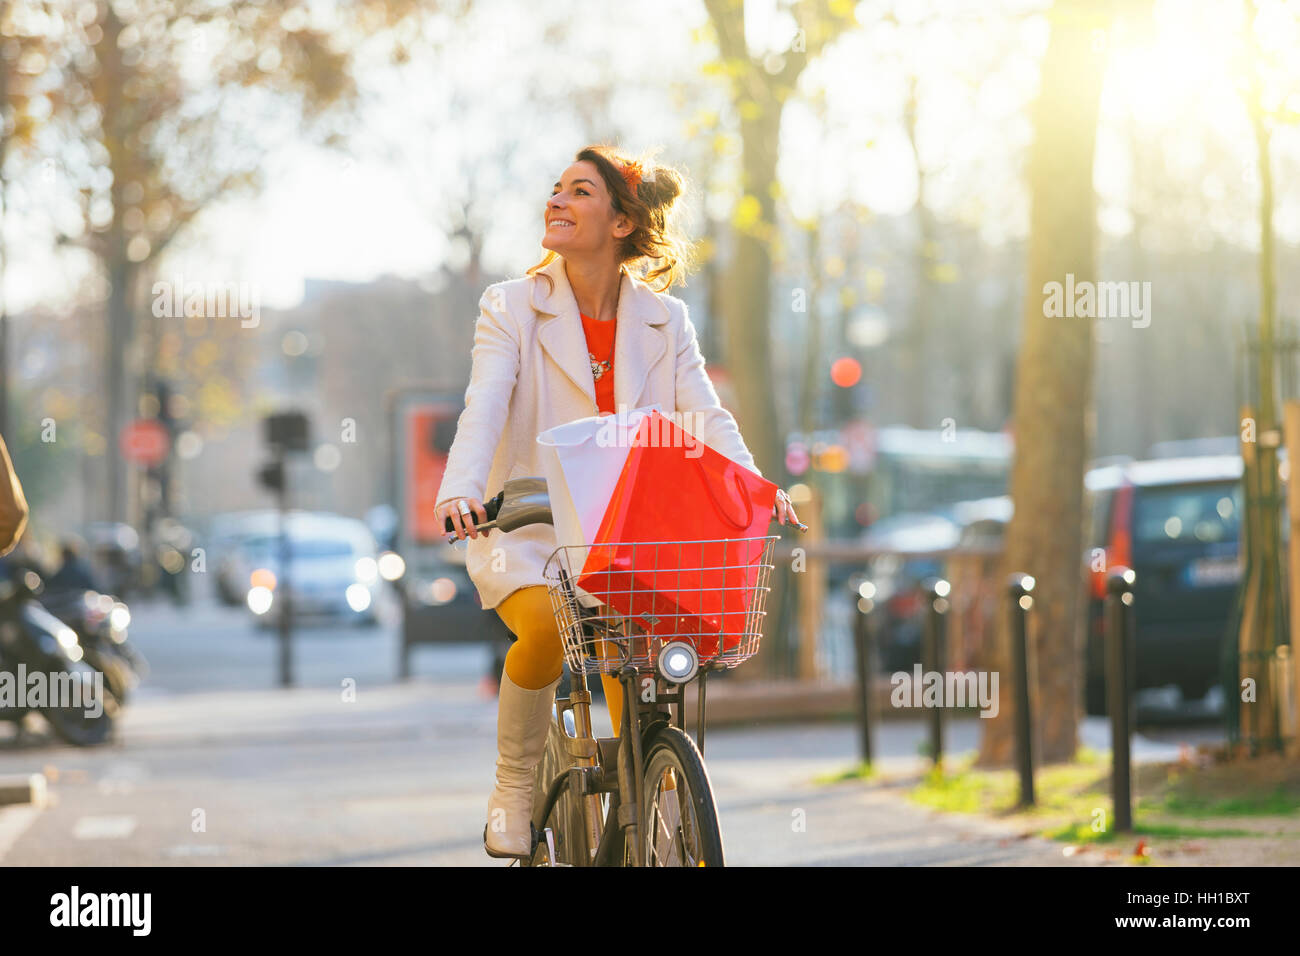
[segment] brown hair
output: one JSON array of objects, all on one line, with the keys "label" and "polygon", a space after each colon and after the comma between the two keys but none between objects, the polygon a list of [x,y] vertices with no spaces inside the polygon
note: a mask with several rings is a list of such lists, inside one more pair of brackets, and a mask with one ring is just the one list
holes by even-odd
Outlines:
[{"label": "brown hair", "polygon": [[[611,196],[613,209],[631,220],[635,228],[620,242],[619,265],[649,260],[640,270],[639,278],[661,293],[684,279],[693,251],[691,245],[668,224],[668,217],[684,187],[683,176],[674,168],[648,164],[635,190],[630,190],[620,168],[631,160],[620,155],[613,146],[591,145],[576,153],[575,161],[587,161],[596,166]],[[545,257],[526,272],[532,276],[553,261],[559,254],[549,250]]]}]

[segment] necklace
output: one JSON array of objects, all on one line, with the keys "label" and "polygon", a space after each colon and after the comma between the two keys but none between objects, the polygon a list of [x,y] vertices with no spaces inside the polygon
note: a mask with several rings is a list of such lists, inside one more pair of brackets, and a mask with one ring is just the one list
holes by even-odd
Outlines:
[{"label": "necklace", "polygon": [[598,381],[610,370],[612,358],[613,344],[611,344],[609,357],[603,361],[598,360],[594,354],[590,350],[588,354],[594,381]]}]

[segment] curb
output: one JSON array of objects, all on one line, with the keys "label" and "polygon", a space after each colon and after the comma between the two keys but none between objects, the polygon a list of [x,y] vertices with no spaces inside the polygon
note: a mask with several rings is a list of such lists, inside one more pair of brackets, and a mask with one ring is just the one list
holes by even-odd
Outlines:
[{"label": "curb", "polygon": [[[782,723],[825,720],[843,721],[856,720],[856,683],[843,681],[833,682],[797,680],[760,681],[755,680],[719,680],[709,682],[706,694],[709,727],[761,723]],[[888,706],[890,687],[888,678],[878,678],[873,689],[872,720],[886,720],[911,716]],[[694,718],[697,696],[695,684],[688,688],[685,707],[689,724]]]},{"label": "curb", "polygon": [[12,775],[0,776],[0,806],[28,804],[41,809],[47,805],[48,793],[46,777],[40,772],[26,775]]}]

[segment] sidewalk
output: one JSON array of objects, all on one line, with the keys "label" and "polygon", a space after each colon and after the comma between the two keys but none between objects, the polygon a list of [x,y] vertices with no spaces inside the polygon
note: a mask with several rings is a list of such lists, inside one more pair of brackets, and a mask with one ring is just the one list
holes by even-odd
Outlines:
[{"label": "sidewalk", "polygon": [[[142,695],[128,710],[118,746],[89,752],[37,739],[17,748],[0,741],[0,775],[43,770],[49,780],[50,806],[41,812],[0,810],[0,863],[7,865],[502,865],[483,855],[480,836],[495,754],[495,700],[470,683],[417,682],[362,688],[355,703],[344,703],[334,689]],[[853,728],[839,724],[770,725],[711,729],[705,749],[730,865],[1068,864],[1051,840],[1023,840],[1000,824],[949,818],[909,802],[891,788],[815,784],[814,778],[852,762]],[[916,762],[910,730],[900,724],[889,745],[901,770]]]}]

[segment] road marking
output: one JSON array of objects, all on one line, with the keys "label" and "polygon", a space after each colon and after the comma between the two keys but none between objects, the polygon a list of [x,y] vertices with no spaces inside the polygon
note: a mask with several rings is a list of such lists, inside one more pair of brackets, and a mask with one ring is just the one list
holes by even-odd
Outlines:
[{"label": "road marking", "polygon": [[99,839],[121,839],[129,837],[136,829],[136,818],[129,816],[102,816],[98,817],[80,817],[73,828],[73,836],[78,840]]},{"label": "road marking", "polygon": [[163,851],[165,856],[172,857],[203,856],[217,856],[226,855],[228,851],[226,847],[214,845],[194,844],[183,844],[167,848]]}]

